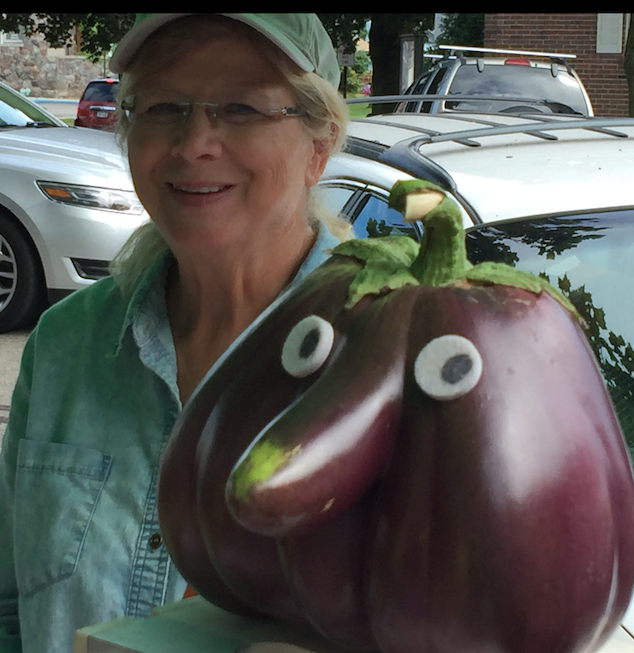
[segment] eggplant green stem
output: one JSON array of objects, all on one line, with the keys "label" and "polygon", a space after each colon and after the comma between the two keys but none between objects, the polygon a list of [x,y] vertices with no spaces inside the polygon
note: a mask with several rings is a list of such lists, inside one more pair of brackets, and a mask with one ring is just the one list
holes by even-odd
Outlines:
[{"label": "eggplant green stem", "polygon": [[353,306],[363,297],[370,294],[382,294],[409,285],[421,285],[444,286],[464,280],[475,285],[495,284],[519,287],[538,295],[545,291],[554,297],[580,321],[580,316],[568,298],[542,278],[502,263],[484,262],[474,266],[468,259],[461,211],[455,201],[446,195],[445,191],[433,183],[421,180],[398,181],[390,191],[389,206],[401,212],[406,221],[420,221],[424,227],[420,246],[408,237],[390,237],[374,239],[346,241],[333,250],[334,254],[354,257],[364,263],[350,287],[347,307]]},{"label": "eggplant green stem", "polygon": [[[430,182],[418,180],[396,182],[390,193],[389,205],[403,213],[405,219],[409,221],[421,220],[424,232],[419,253],[409,269],[421,284],[438,286],[451,284],[463,279],[476,284],[497,284],[523,288],[538,295],[544,291],[550,294],[577,318],[581,319],[576,309],[567,297],[541,277],[519,270],[509,265],[492,262],[483,262],[473,267],[467,257],[465,236],[461,213],[458,206],[441,188]],[[439,198],[430,208],[430,203],[420,196],[433,194]]]}]

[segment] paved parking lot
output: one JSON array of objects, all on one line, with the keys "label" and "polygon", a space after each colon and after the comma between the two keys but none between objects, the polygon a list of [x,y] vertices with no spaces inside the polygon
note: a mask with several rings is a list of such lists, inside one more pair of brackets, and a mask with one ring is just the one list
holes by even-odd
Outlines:
[{"label": "paved parking lot", "polygon": [[0,334],[0,438],[4,433],[11,397],[18,371],[22,350],[28,336],[28,330],[4,334]]}]

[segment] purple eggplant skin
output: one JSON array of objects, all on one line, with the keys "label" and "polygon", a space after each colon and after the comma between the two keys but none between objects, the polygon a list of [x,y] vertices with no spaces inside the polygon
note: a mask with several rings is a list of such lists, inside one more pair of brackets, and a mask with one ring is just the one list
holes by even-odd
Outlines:
[{"label": "purple eggplant skin", "polygon": [[417,287],[411,286],[395,291],[367,303],[350,322],[342,334],[344,341],[321,376],[310,386],[297,402],[293,403],[262,431],[253,444],[257,447],[264,442],[278,450],[294,453],[265,480],[251,484],[248,492],[238,495],[233,479],[244,470],[249,471],[252,447],[247,450],[230,475],[226,491],[227,505],[235,520],[249,530],[268,536],[291,536],[311,531],[339,516],[364,494],[384,469],[397,434],[402,407],[403,369],[407,347],[411,308],[416,298]]},{"label": "purple eggplant skin", "polygon": [[[158,489],[159,520],[165,544],[177,568],[190,585],[209,601],[232,612],[243,614],[261,613],[295,621],[304,620],[287,587],[281,567],[275,541],[246,531],[235,523],[224,506],[224,485],[231,469],[240,455],[261,429],[292,402],[306,382],[290,377],[282,368],[277,356],[284,338],[293,325],[307,315],[315,313],[334,319],[342,310],[350,281],[358,267],[347,258],[344,262],[333,257],[312,275],[312,281],[303,283],[257,326],[257,337],[248,336],[241,346],[235,348],[219,366],[217,373],[210,374],[199,386],[183,410],[169,439],[161,461]],[[219,484],[220,496],[198,498],[198,470],[207,455],[214,455],[213,472],[216,481],[224,475]],[[214,440],[214,424],[222,424],[224,436],[220,444],[200,441],[208,437]],[[205,531],[210,542],[204,542]],[[199,514],[198,501],[203,504]],[[257,362],[257,374],[252,373]]]},{"label": "purple eggplant skin", "polygon": [[[462,287],[455,285],[437,288],[423,287],[413,312],[401,429],[388,472],[381,483],[370,564],[368,609],[374,635],[383,653],[576,653],[597,650],[626,610],[634,582],[634,483],[623,439],[590,346],[575,320],[548,294],[537,295],[510,286]],[[413,380],[412,364],[420,349],[433,338],[449,333],[465,336],[476,346],[484,361],[481,379],[470,392],[446,402],[427,397]]]},{"label": "purple eggplant skin", "polygon": [[313,627],[323,635],[343,647],[360,651],[377,651],[378,647],[372,635],[365,603],[366,583],[368,577],[367,556],[373,508],[376,498],[376,483],[362,498],[336,519],[305,535],[277,538],[279,554],[288,584],[297,602]]}]

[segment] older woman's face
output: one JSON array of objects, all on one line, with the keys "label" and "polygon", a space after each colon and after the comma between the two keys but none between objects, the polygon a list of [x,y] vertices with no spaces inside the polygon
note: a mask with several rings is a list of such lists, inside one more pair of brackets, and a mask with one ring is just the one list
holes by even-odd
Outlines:
[{"label": "older woman's face", "polygon": [[[130,167],[139,198],[174,250],[189,251],[230,244],[247,245],[250,240],[265,242],[270,238],[282,237],[300,225],[305,229],[305,205],[307,188],[315,184],[323,170],[327,156],[324,148],[308,134],[300,117],[265,118],[243,125],[211,123],[203,106],[197,105],[183,124],[162,124],[140,120],[131,126],[128,143]],[[250,43],[240,39],[227,37],[210,42],[162,72],[144,78],[138,87],[136,105],[153,106],[165,102],[204,102],[224,104],[243,100],[254,106],[275,109],[297,105],[292,92],[271,65]]]}]

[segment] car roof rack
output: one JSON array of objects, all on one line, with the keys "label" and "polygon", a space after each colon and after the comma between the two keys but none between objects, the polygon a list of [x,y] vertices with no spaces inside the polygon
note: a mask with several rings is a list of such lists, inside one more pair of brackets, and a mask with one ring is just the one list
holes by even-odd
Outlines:
[{"label": "car roof rack", "polygon": [[524,50],[501,49],[470,46],[446,45],[439,45],[437,49],[449,51],[447,56],[453,56],[455,53],[474,52],[489,54],[519,55],[528,56],[535,56],[558,59],[575,59],[577,55],[571,54]]},{"label": "car roof rack", "polygon": [[439,45],[438,48],[446,52],[443,56],[443,60],[455,59],[459,60],[462,64],[467,64],[466,60],[465,53],[478,53],[476,58],[478,69],[481,73],[484,68],[485,63],[483,55],[498,55],[546,58],[550,60],[551,72],[556,77],[558,73],[558,64],[563,65],[570,74],[572,74],[572,66],[569,60],[576,59],[576,55],[572,54],[537,51],[488,48],[471,46]]},{"label": "car roof rack", "polygon": [[[621,138],[629,138],[630,134],[614,129],[620,127],[634,127],[634,118],[610,118],[580,117],[572,119],[562,120],[552,116],[531,114],[529,118],[522,116],[525,122],[510,125],[493,121],[495,114],[483,114],[487,117],[474,119],[484,126],[442,133],[435,130],[422,128],[393,120],[391,116],[408,114],[391,114],[382,116],[370,117],[357,120],[423,133],[405,141],[415,141],[417,147],[427,144],[451,141],[471,147],[479,147],[483,144],[477,139],[506,134],[525,134],[547,140],[555,141],[560,139],[552,132],[581,129]],[[452,113],[434,115],[453,120],[474,122],[473,113],[463,116]]]}]

